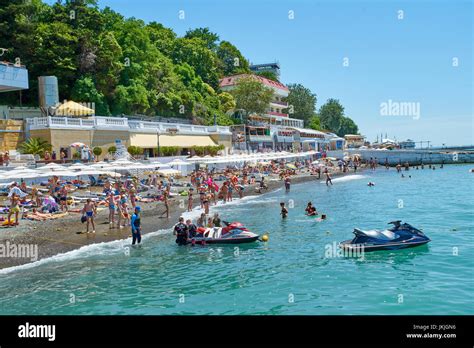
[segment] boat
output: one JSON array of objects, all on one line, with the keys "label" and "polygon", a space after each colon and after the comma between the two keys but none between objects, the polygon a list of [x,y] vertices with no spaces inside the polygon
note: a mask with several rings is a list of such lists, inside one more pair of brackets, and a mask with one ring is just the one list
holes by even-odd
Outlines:
[{"label": "boat", "polygon": [[401,220],[399,220],[388,223],[393,225],[393,228],[382,230],[368,230],[366,231],[356,228],[354,230],[355,237],[351,240],[342,241],[339,246],[343,249],[348,250],[359,250],[363,249],[365,252],[381,250],[395,250],[419,246],[427,243],[431,241],[423,232],[407,223],[401,224]]},{"label": "boat", "polygon": [[225,227],[198,228],[197,230],[198,234],[193,238],[188,238],[188,243],[195,244],[237,244],[254,242],[259,239],[259,235],[250,231],[240,222],[230,222],[223,221]]}]

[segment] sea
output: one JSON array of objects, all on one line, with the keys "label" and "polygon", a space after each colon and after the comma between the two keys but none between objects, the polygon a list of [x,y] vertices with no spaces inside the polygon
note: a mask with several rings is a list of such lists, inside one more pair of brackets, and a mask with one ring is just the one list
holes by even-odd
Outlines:
[{"label": "sea", "polygon": [[[0,270],[0,314],[21,315],[91,315],[95,314],[136,315],[424,315],[474,315],[474,174],[469,171],[472,165],[437,165],[435,170],[428,167],[403,171],[404,177],[393,169],[380,168],[333,179],[333,185],[328,187],[322,179],[293,185],[288,193],[283,189],[213,207],[211,212],[218,212],[223,220],[243,222],[251,231],[269,236],[269,241],[237,245],[177,246],[171,230],[161,230],[145,235],[141,247],[130,248],[130,239],[91,245],[66,253],[21,266]],[[396,251],[380,251],[348,256],[340,253],[337,244],[353,237],[353,229],[385,229],[392,220],[403,220],[422,230],[432,240],[428,245]],[[310,200],[327,219],[323,221],[305,216],[304,209]],[[281,219],[279,203],[284,201],[289,208],[287,219]],[[185,217],[197,217],[201,211],[197,209]],[[375,186],[366,186],[371,181]]]}]

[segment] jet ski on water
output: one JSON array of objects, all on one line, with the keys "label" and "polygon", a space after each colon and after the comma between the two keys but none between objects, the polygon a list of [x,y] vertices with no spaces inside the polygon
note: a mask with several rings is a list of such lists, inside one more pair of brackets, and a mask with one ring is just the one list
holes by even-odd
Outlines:
[{"label": "jet ski on water", "polygon": [[425,244],[431,241],[423,232],[407,223],[401,224],[400,220],[389,222],[395,227],[384,230],[371,230],[365,231],[355,228],[354,231],[355,237],[351,240],[347,240],[340,243],[340,248],[347,250],[358,250],[362,249],[366,252],[380,250],[395,250],[413,247]]},{"label": "jet ski on water", "polygon": [[223,227],[199,228],[197,230],[198,234],[193,238],[189,238],[188,243],[195,244],[237,244],[254,242],[259,239],[259,235],[249,231],[242,223],[236,222],[228,223],[230,222],[222,221],[227,226]]}]

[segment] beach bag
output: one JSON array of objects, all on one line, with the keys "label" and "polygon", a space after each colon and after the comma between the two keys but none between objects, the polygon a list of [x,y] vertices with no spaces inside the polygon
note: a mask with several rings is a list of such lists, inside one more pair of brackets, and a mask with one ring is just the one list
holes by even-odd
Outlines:
[{"label": "beach bag", "polygon": [[85,223],[87,221],[87,217],[84,215],[82,215],[81,218],[81,223]]}]

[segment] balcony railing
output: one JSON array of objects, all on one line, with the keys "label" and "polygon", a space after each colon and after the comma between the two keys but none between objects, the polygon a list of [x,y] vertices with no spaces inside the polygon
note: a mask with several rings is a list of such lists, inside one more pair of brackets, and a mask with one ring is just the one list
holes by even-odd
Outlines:
[{"label": "balcony railing", "polygon": [[266,113],[270,115],[278,116],[283,117],[288,117],[289,115],[285,113],[281,113],[277,112],[267,111]]},{"label": "balcony railing", "polygon": [[278,101],[274,100],[270,102],[273,104],[275,104],[280,105],[286,107],[284,108],[288,107],[288,103],[286,102]]},{"label": "balcony railing", "polygon": [[139,130],[146,132],[176,133],[179,134],[212,134],[216,133],[223,134],[231,134],[229,127],[223,126],[207,126],[187,124],[157,122],[134,120],[130,120],[126,118],[112,117],[93,117],[86,119],[79,118],[57,117],[48,116],[44,117],[26,119],[27,125],[30,129],[53,128],[63,128],[68,129],[72,128],[81,129],[112,129]]}]

